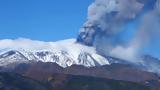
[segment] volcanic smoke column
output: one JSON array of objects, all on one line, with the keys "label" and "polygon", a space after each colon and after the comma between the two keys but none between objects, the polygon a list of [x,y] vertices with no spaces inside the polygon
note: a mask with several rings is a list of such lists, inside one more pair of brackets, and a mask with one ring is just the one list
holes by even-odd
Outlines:
[{"label": "volcanic smoke column", "polygon": [[87,20],[84,24],[79,33],[77,40],[79,42],[90,46],[94,45],[96,38],[102,37],[104,36],[108,38],[112,38],[113,37],[122,30],[121,28],[127,23],[135,19],[141,14],[145,11],[146,6],[150,5],[154,3],[155,5],[156,0],[95,0],[95,2],[90,5],[88,9],[88,16]]}]

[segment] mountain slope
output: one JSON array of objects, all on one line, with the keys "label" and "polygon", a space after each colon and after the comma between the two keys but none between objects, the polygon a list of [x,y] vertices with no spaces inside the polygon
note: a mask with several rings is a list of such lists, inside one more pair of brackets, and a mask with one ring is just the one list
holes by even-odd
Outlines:
[{"label": "mountain slope", "polygon": [[[98,78],[109,79],[116,80],[120,80],[124,81],[133,82],[143,85],[148,86],[154,90],[159,90],[160,86],[160,77],[154,73],[149,72],[145,71],[135,68],[132,66],[124,64],[114,64],[102,66],[94,67],[87,67],[76,65],[71,66],[66,68],[62,68],[62,67],[55,63],[49,63],[40,62],[36,63],[26,64],[21,64],[16,67],[12,72],[15,72],[28,77],[41,81],[46,82],[51,79],[56,77],[54,75],[53,77],[51,76],[56,74],[56,76],[62,75],[66,76],[69,74],[69,75],[78,76],[84,76]],[[59,77],[59,80],[58,78],[57,83],[60,83],[62,78],[64,77]],[[62,84],[64,83],[62,80]],[[63,75],[66,74],[68,74],[67,75]]]},{"label": "mountain slope", "polygon": [[144,85],[142,85],[135,83],[123,81],[117,80],[113,80],[109,79],[99,78],[83,76],[77,76],[61,74],[55,74],[53,75],[48,79],[51,85],[57,90],[151,90],[150,88]]},{"label": "mountain slope", "polygon": [[91,77],[83,76],[78,76],[63,74],[54,74],[49,77],[47,82],[41,81],[37,81],[33,79],[22,76],[18,74],[12,73],[2,73],[1,71],[0,76],[0,90],[151,90],[150,87],[143,85],[131,82],[116,80],[100,78]]},{"label": "mountain slope", "polygon": [[24,77],[18,74],[10,73],[2,73],[1,71],[0,76],[0,90],[51,90],[50,86],[48,85],[43,84],[37,81],[30,78]]},{"label": "mountain slope", "polygon": [[33,78],[37,80],[44,80],[53,74],[57,73],[64,74],[77,75],[88,76],[104,78],[110,79],[121,80],[135,82],[140,83],[144,83],[144,84],[149,81],[155,81],[160,84],[160,80],[159,76],[153,73],[152,73],[145,71],[140,70],[133,67],[129,65],[121,64],[114,64],[102,66],[94,67],[90,67],[90,68],[82,66],[76,65],[75,65],[65,68],[60,67],[58,64],[53,63],[49,63],[37,62],[39,63],[26,64],[22,64],[18,65],[14,70],[11,71],[30,77]]}]

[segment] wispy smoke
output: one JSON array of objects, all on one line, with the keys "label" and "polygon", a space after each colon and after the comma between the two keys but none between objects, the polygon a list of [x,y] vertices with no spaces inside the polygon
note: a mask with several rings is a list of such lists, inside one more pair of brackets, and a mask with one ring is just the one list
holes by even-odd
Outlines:
[{"label": "wispy smoke", "polygon": [[[125,59],[131,60],[137,57],[137,53],[138,55],[140,53],[140,49],[144,47],[144,45],[149,43],[150,41],[156,37],[160,37],[160,5],[160,0],[97,0],[89,6],[88,11],[88,16],[87,20],[81,29],[78,36],[77,41],[84,44],[88,45],[95,46],[98,52],[104,55],[109,55]],[[118,35],[125,30],[123,28],[129,24],[130,23],[134,23],[132,22],[138,23],[137,27],[135,27],[135,29],[136,33],[132,34],[135,35],[130,40],[130,41],[124,43]],[[124,34],[122,33],[122,35],[126,35]]]}]

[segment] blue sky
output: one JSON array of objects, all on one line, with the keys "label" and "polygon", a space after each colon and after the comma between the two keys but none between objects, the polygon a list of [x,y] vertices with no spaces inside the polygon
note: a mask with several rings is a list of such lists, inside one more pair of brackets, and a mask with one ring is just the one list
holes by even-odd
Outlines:
[{"label": "blue sky", "polygon": [[[71,38],[76,38],[79,30],[80,28],[86,20],[87,16],[87,12],[88,6],[95,0],[68,0],[70,1],[64,0],[0,0],[0,39],[15,39],[20,37],[27,38],[35,40],[50,41],[54,41]],[[160,57],[159,53],[160,49],[160,47],[159,49],[160,43],[156,43],[157,40],[152,42],[152,44],[148,45],[144,52],[155,55],[156,57]],[[120,37],[125,41],[131,38],[134,31],[135,23],[134,25],[134,22],[129,25],[124,29],[129,29],[129,34],[127,31],[124,36],[125,37]]]},{"label": "blue sky", "polygon": [[70,1],[64,0],[0,0],[0,39],[15,39],[21,37],[33,39],[38,40],[49,41],[53,41],[70,38],[76,38],[79,29],[85,21],[87,16],[87,9],[89,5],[89,4],[93,2],[93,0],[68,0]]}]

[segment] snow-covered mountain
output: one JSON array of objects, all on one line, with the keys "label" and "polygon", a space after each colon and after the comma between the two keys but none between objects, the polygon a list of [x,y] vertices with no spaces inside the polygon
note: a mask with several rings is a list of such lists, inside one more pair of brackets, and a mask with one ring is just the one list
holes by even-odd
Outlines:
[{"label": "snow-covered mountain", "polygon": [[[35,61],[50,62],[54,62],[63,67],[71,66],[71,65],[75,64],[79,65],[83,65],[87,67],[105,65],[109,64],[109,61],[105,58],[97,53],[94,47],[92,47],[86,46],[78,43],[77,44],[75,39],[72,39],[55,42],[45,42],[33,41],[30,43],[23,43],[22,45],[18,45],[20,44],[24,41],[21,39],[16,42],[11,41],[7,43],[11,43],[8,45],[14,45],[12,46],[7,46],[1,47],[0,54],[0,66],[5,66],[9,64],[16,63],[26,63]],[[25,42],[28,41],[30,40],[25,40]],[[21,43],[19,43],[20,41]]]},{"label": "snow-covered mountain", "polygon": [[114,57],[110,57],[110,56],[105,57],[97,53],[96,49],[94,47],[88,46],[78,43],[77,43],[75,39],[71,39],[54,42],[49,42],[37,41],[28,39],[24,39],[20,38],[21,39],[11,40],[0,40],[0,66],[10,66],[16,65],[22,63],[39,62],[37,61],[46,62],[52,62],[56,63],[62,67],[66,68],[67,67],[73,65],[82,65],[88,67],[100,66],[105,65],[109,65],[115,63],[123,64],[127,64],[137,67],[135,68],[140,68],[144,70],[146,70],[150,72],[155,72],[159,74],[160,74],[160,70],[156,67],[160,67],[160,61],[157,59],[150,56],[145,56],[141,58],[138,62],[130,62],[129,60],[125,60]]}]

